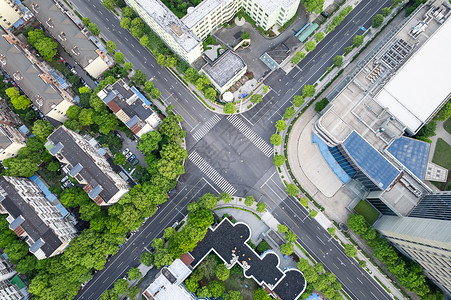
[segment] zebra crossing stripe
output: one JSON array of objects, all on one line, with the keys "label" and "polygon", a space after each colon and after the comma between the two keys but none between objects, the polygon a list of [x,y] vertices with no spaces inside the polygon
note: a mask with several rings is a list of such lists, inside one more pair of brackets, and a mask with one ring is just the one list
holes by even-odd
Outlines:
[{"label": "zebra crossing stripe", "polygon": [[202,127],[197,130],[193,135],[194,139],[197,141],[201,140],[221,119],[218,115],[215,114],[213,117],[204,124],[203,123]]},{"label": "zebra crossing stripe", "polygon": [[232,115],[228,117],[227,116],[227,120],[235,127],[248,139],[261,151],[268,157],[271,157],[273,154],[273,148],[251,129],[248,125],[244,123],[238,115]]},{"label": "zebra crossing stripe", "polygon": [[236,189],[210,165],[194,150],[187,158],[194,163],[205,175],[209,178],[221,189],[231,195],[233,195],[236,193]]}]

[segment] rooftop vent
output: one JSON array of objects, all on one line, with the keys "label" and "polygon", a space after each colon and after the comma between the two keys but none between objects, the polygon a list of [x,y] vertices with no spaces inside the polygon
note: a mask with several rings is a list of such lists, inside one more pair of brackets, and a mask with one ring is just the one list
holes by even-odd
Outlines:
[{"label": "rooftop vent", "polygon": [[170,26],[171,30],[180,38],[182,38],[184,35],[183,31],[174,23],[173,22]]},{"label": "rooftop vent", "polygon": [[40,7],[39,6],[38,4],[32,4],[32,9],[36,12],[38,12]]},{"label": "rooftop vent", "polygon": [[0,54],[0,63],[2,66],[6,65],[6,56],[5,56],[2,54]]},{"label": "rooftop vent", "polygon": [[38,94],[36,94],[35,99],[35,101],[38,106],[42,106],[43,105],[43,101],[42,97]]},{"label": "rooftop vent", "polygon": [[51,28],[55,27],[54,26],[54,24],[51,18],[49,18],[46,22],[47,25]]},{"label": "rooftop vent", "polygon": [[78,47],[79,46],[74,46],[72,50],[73,53],[78,56],[79,54],[80,56],[80,53]]},{"label": "rooftop vent", "polygon": [[67,40],[66,35],[64,32],[61,32],[58,36],[62,41],[66,41]]}]

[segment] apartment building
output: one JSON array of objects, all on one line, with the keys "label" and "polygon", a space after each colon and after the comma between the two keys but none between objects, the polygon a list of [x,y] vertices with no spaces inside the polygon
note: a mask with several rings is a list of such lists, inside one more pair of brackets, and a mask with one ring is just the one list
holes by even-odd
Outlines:
[{"label": "apartment building", "polygon": [[82,30],[78,27],[66,13],[64,9],[56,3],[51,0],[27,0],[22,3],[26,5],[39,21],[53,37],[76,61],[80,66],[94,78],[99,78],[114,62],[110,61],[106,53],[99,49],[88,37],[89,34],[86,28]]},{"label": "apartment building", "polygon": [[0,123],[0,162],[8,158],[15,157],[20,149],[26,146],[26,137],[18,130],[14,127],[10,125]]},{"label": "apartment building", "polygon": [[127,182],[112,169],[105,156],[100,154],[84,137],[62,126],[57,129],[48,137],[48,142],[44,145],[52,155],[56,157],[63,166],[69,170],[68,175],[74,178],[81,184],[88,195],[97,205],[102,206],[110,205],[116,203],[124,195],[128,192],[129,188]]},{"label": "apartment building", "polygon": [[255,20],[257,26],[261,26],[266,31],[276,24],[282,26],[295,15],[301,0],[281,0],[277,1],[265,0],[205,0],[195,7],[190,7],[186,15],[180,20],[159,0],[126,0],[127,5],[133,8],[148,25],[158,34],[171,50],[181,57],[190,64],[202,56],[202,47],[201,40],[205,39],[208,35],[217,30],[222,24],[231,20],[241,8]]},{"label": "apartment building", "polygon": [[130,87],[122,78],[112,85],[108,85],[97,94],[99,97],[113,112],[136,136],[140,137],[144,134],[157,128],[161,122],[161,120],[156,112],[151,107],[151,102],[134,87]]},{"label": "apartment building", "polygon": [[0,26],[2,27],[6,30],[10,29],[16,22],[22,18],[23,14],[22,10],[19,7],[15,2],[14,0],[0,0]]},{"label": "apartment building", "polygon": [[16,272],[12,267],[11,263],[6,259],[0,255],[0,300],[20,300],[24,298],[24,293],[20,290],[19,286],[15,284],[16,279],[12,280],[13,276],[15,276]]},{"label": "apartment building", "polygon": [[35,255],[38,259],[42,259],[54,256],[62,253],[69,244],[72,238],[77,237],[77,232],[73,225],[66,219],[62,215],[56,206],[51,205],[39,188],[37,184],[27,178],[18,178],[5,176],[0,179],[0,210],[8,214],[7,220],[10,224],[10,229],[12,230],[30,246],[29,251]]},{"label": "apartment building", "polygon": [[392,244],[403,253],[410,257],[421,265],[428,276],[449,296],[451,295],[451,221],[425,219],[421,218],[388,216],[382,216],[374,225],[375,229]]},{"label": "apartment building", "polygon": [[69,94],[56,86],[57,82],[53,77],[44,70],[44,65],[35,58],[28,50],[25,45],[11,34],[3,34],[0,38],[0,67],[11,77],[39,111],[47,117],[62,123],[68,118],[66,114],[67,109],[73,104],[73,99]]}]

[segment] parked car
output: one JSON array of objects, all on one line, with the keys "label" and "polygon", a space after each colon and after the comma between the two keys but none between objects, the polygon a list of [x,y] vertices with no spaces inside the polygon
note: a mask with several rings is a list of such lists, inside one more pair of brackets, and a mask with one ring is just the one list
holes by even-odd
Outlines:
[{"label": "parked car", "polygon": [[329,17],[329,13],[325,11],[324,10],[321,14],[324,18],[328,18]]},{"label": "parked car", "polygon": [[125,155],[131,151],[127,148],[125,148],[122,153],[124,155]]},{"label": "parked car", "polygon": [[58,56],[62,62],[65,62],[65,59],[61,56],[58,54]]},{"label": "parked car", "polygon": [[129,159],[133,154],[131,151],[129,152],[126,154],[125,153],[126,159]]},{"label": "parked car", "polygon": [[76,70],[74,69],[76,68],[72,68],[71,71],[73,74],[77,75],[78,74]]},{"label": "parked car", "polygon": [[128,158],[128,161],[131,163],[136,157],[134,154],[132,155]]}]

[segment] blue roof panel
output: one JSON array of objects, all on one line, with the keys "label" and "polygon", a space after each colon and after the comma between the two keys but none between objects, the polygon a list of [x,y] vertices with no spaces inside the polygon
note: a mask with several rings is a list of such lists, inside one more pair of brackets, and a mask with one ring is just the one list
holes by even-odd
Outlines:
[{"label": "blue roof panel", "polygon": [[151,104],[149,100],[144,96],[133,86],[131,88],[134,93],[146,104],[144,105],[150,106]]},{"label": "blue roof panel", "polygon": [[401,137],[393,142],[386,150],[390,153],[401,163],[408,169],[418,178],[421,180],[424,180],[426,170],[428,161],[428,156],[430,148],[430,144],[425,142],[410,138],[406,137]]},{"label": "blue roof panel", "polygon": [[396,168],[384,157],[364,139],[356,132],[354,130],[343,143],[343,145],[350,156],[359,167],[376,185],[385,190],[390,186],[399,175],[401,171]]}]

